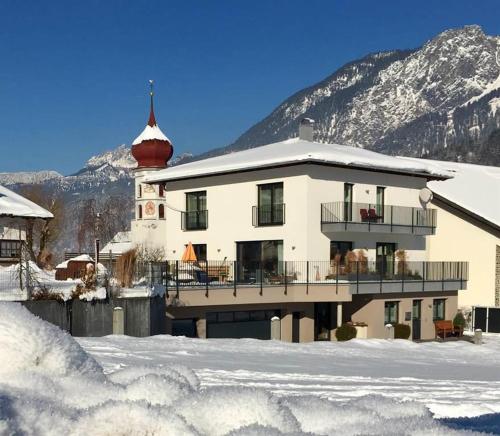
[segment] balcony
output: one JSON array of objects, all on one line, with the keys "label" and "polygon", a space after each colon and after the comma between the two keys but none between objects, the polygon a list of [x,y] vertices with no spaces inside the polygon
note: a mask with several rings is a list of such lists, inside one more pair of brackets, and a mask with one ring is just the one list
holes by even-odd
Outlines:
[{"label": "balcony", "polygon": [[[170,297],[189,305],[224,304],[269,302],[348,301],[354,294],[391,294],[437,292],[453,292],[467,287],[468,273],[468,264],[464,262],[412,262],[396,260],[392,262],[356,261],[343,263],[332,261],[278,261],[256,262],[222,261],[202,261],[193,263],[178,261],[167,261],[167,290]],[[235,300],[239,295],[241,300]]]},{"label": "balcony", "polygon": [[271,226],[283,225],[285,222],[285,204],[280,203],[278,204],[267,205],[257,206],[253,206],[252,211],[252,223],[254,227]]},{"label": "balcony", "polygon": [[435,234],[436,226],[436,209],[426,209],[415,207],[411,207],[388,205],[381,206],[376,204],[364,203],[353,203],[338,201],[340,202],[324,203],[321,206],[321,224],[323,232],[366,232],[412,234],[417,235],[430,235]]},{"label": "balcony", "polygon": [[181,227],[183,231],[207,230],[208,224],[208,210],[201,210],[197,211],[190,211],[181,213]]}]

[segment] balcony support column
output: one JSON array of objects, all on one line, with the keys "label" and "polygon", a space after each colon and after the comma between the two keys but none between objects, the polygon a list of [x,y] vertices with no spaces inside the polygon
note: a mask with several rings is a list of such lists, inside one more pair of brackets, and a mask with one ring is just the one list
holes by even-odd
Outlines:
[{"label": "balcony support column", "polygon": [[342,309],[342,303],[337,303],[337,328],[341,326],[342,324],[342,314],[343,316]]}]

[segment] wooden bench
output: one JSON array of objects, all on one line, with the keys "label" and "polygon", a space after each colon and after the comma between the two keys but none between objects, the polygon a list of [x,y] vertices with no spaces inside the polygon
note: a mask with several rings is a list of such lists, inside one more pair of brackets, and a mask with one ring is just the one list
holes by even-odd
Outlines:
[{"label": "wooden bench", "polygon": [[222,264],[220,265],[209,265],[207,270],[207,274],[210,281],[225,282],[227,279],[229,275],[229,271],[230,267],[229,264]]},{"label": "wooden bench", "polygon": [[455,326],[453,325],[453,321],[449,320],[439,320],[434,322],[435,329],[435,333],[436,337],[444,338],[452,336],[463,336],[463,331],[461,327]]}]

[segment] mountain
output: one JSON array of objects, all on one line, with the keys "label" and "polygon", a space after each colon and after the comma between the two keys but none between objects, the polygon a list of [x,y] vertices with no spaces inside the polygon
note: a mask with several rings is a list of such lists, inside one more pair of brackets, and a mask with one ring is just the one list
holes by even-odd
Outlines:
[{"label": "mountain", "polygon": [[296,93],[282,103],[265,118],[245,132],[232,145],[204,153],[196,158],[202,158],[253,147],[286,139],[297,135],[299,122],[304,116],[316,120],[316,140],[364,147],[387,154],[414,156],[467,161],[500,166],[499,148],[500,104],[500,37],[486,35],[479,26],[467,26],[463,28],[445,31],[419,48],[412,50],[399,50],[372,54],[347,64],[319,83]]}]

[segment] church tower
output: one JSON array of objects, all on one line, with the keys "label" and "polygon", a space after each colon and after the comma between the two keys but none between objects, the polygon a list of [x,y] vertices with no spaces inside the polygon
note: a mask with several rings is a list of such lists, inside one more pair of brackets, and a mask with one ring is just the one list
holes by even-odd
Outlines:
[{"label": "church tower", "polygon": [[132,242],[136,245],[142,245],[149,248],[166,248],[166,210],[165,193],[162,185],[151,185],[143,183],[144,177],[152,172],[167,168],[167,161],[172,157],[173,147],[170,141],[159,128],[155,119],[153,99],[153,81],[150,81],[150,113],[148,122],[142,133],[132,143],[132,154],[138,165],[134,171],[135,187],[135,217],[132,221]]}]

